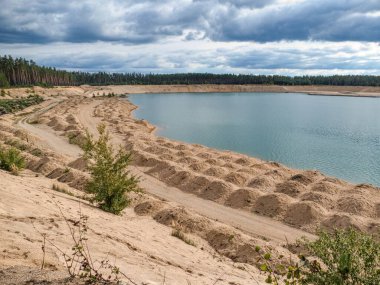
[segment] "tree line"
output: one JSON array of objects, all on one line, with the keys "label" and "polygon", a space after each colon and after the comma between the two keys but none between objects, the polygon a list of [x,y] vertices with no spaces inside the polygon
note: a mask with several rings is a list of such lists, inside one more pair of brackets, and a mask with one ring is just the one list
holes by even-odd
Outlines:
[{"label": "tree line", "polygon": [[322,76],[297,76],[267,75],[229,74],[195,73],[184,73],[166,74],[122,73],[97,72],[95,73],[75,71],[57,70],[56,68],[41,66],[37,65],[33,60],[27,60],[23,58],[13,58],[10,56],[0,56],[0,87],[17,86],[30,86],[34,85],[47,86],[64,86],[88,84],[93,85],[164,85],[184,84],[186,85],[195,84],[239,84],[243,85],[248,84],[283,85],[321,85],[344,86],[380,86],[380,76],[368,75],[344,75]]}]

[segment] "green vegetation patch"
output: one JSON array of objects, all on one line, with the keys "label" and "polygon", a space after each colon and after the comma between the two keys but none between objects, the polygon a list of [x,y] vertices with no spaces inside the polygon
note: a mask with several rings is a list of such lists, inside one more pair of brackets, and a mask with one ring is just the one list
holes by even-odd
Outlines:
[{"label": "green vegetation patch", "polygon": [[322,231],[318,233],[318,239],[314,241],[303,240],[300,245],[307,251],[307,255],[300,255],[300,261],[296,263],[292,262],[290,264],[284,259],[279,262],[272,259],[270,252],[266,252],[257,247],[256,250],[260,255],[259,262],[261,271],[267,275],[266,283],[277,285],[301,285],[305,284],[322,285],[357,285],[361,284],[366,285],[376,285],[380,284],[380,243],[374,236],[352,229],[336,230],[330,233]]},{"label": "green vegetation patch", "polygon": [[30,106],[34,105],[39,104],[45,100],[41,97],[37,95],[31,95],[26,98],[18,99],[8,99],[0,100],[0,115],[8,114],[9,113],[13,113],[24,109]]},{"label": "green vegetation patch", "polygon": [[18,149],[12,147],[8,149],[6,149],[0,148],[0,169],[2,169],[10,172],[15,175],[17,175],[21,169],[22,170],[25,166],[25,160],[21,153]]}]

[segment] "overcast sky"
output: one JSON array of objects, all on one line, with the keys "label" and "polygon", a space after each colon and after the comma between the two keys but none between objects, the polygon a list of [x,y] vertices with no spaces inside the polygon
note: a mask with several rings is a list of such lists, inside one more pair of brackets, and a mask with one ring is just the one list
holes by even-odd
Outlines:
[{"label": "overcast sky", "polygon": [[8,54],[34,60],[39,64],[72,70],[126,72],[152,72],[156,73],[187,72],[240,73],[297,75],[308,74],[380,74],[380,0],[135,0],[0,0],[0,55]]}]

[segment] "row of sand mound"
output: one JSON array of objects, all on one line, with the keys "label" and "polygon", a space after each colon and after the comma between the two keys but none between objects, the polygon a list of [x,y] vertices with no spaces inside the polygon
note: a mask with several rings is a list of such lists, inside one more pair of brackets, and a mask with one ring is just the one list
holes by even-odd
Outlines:
[{"label": "row of sand mound", "polygon": [[137,202],[134,208],[137,215],[143,215],[152,216],[155,221],[175,229],[179,229],[186,233],[194,234],[205,240],[216,252],[231,259],[236,262],[247,263],[259,267],[261,263],[263,252],[270,252],[272,260],[276,263],[284,256],[295,259],[297,258],[284,248],[258,238],[253,238],[244,234],[233,228],[208,219],[191,212],[181,207],[175,206],[159,200],[145,197],[142,202]]},{"label": "row of sand mound", "polygon": [[[198,175],[189,169],[180,166],[175,163],[162,162],[152,154],[136,154],[137,159],[135,164],[151,168],[148,173],[171,186],[176,187],[184,191],[196,194],[203,198],[222,203],[235,208],[243,208],[267,216],[282,220],[290,224],[312,230],[319,226],[321,221],[327,217],[330,211],[335,212],[343,212],[376,219],[376,203],[368,199],[364,195],[359,193],[352,197],[338,197],[337,193],[341,191],[342,184],[337,185],[326,180],[324,176],[317,172],[306,171],[302,173],[295,174],[285,181],[277,184],[273,177],[262,175],[253,179],[248,187],[243,188],[235,187],[244,185],[243,181],[247,176],[230,173],[228,178],[206,175]],[[272,191],[267,190],[272,187]]]},{"label": "row of sand mound", "polygon": [[0,131],[0,143],[3,143],[7,147],[13,146],[19,149],[26,161],[26,168],[34,172],[39,173],[51,179],[57,179],[57,181],[68,184],[70,186],[79,190],[83,190],[87,180],[88,176],[84,171],[86,167],[86,163],[83,158],[79,158],[66,165],[59,157],[55,157],[51,152],[44,150],[35,147],[33,138],[24,133],[19,131],[14,128],[12,129],[0,124],[5,131]]}]

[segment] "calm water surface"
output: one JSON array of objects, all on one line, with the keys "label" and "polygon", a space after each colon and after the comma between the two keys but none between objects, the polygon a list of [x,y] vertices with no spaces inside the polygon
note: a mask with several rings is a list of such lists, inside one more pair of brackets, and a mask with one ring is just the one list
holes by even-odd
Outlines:
[{"label": "calm water surface", "polygon": [[180,93],[176,94],[148,94],[130,95],[129,99],[140,108],[133,113],[137,118],[145,119],[157,126],[159,135],[174,139],[192,143],[197,143],[220,149],[230,150],[269,160],[278,161],[288,166],[303,169],[317,169],[326,174],[359,183],[370,183],[380,186],[380,98],[370,98],[321,96],[313,96],[304,94],[262,93]]}]

